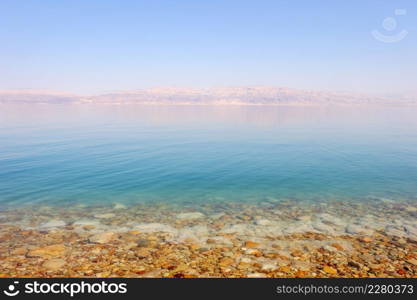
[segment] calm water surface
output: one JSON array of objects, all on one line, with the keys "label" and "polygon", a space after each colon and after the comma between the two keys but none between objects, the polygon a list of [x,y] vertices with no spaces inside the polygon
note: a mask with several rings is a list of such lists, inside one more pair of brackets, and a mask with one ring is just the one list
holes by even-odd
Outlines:
[{"label": "calm water surface", "polygon": [[362,201],[374,197],[411,200],[417,200],[417,107],[307,107],[225,106],[128,106],[80,105],[0,105],[0,207],[16,206],[38,203],[65,205],[73,203],[102,204],[118,202],[133,203],[157,201],[175,203],[206,203],[212,201],[261,201],[265,199],[296,199],[306,201],[353,200]]}]

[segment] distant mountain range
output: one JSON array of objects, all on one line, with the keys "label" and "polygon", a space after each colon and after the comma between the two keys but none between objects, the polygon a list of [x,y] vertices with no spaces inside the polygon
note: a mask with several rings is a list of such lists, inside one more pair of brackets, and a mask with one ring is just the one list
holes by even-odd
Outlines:
[{"label": "distant mountain range", "polygon": [[16,90],[0,91],[0,103],[90,103],[113,104],[167,104],[190,105],[304,105],[327,104],[417,104],[417,95],[412,95],[387,97],[379,96],[373,96],[364,94],[332,92],[301,90],[286,88],[257,86],[252,87],[209,88],[205,89],[170,88],[157,88],[120,92],[114,92],[105,94],[90,96],[83,96],[65,93],[46,91],[48,90]]}]

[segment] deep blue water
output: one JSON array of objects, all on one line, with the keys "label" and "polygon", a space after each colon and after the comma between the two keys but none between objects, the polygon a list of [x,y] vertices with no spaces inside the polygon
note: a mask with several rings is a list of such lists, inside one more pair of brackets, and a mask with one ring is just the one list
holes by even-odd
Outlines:
[{"label": "deep blue water", "polygon": [[417,107],[382,107],[362,106],[340,107],[192,106],[128,106],[80,105],[0,105],[0,206],[46,203],[66,205],[73,202],[100,204],[119,202],[130,203],[160,201],[184,203],[205,203],[211,201],[257,201],[272,198],[284,199],[288,198],[308,201],[349,200],[366,201],[366,197],[380,197],[392,199],[417,199]]}]

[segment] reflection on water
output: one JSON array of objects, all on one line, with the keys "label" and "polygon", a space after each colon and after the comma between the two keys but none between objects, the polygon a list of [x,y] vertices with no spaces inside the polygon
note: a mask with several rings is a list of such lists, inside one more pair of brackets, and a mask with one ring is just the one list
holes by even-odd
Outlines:
[{"label": "reflection on water", "polygon": [[108,202],[132,203],[149,202],[206,203],[212,201],[261,201],[265,199],[292,199],[315,202],[337,200],[353,200],[364,201],[370,197],[377,197],[404,200],[415,200],[417,195],[417,109],[411,107],[337,106],[307,107],[223,106],[133,106],[75,105],[28,105],[24,106],[2,105],[0,113],[0,202],[6,206],[45,202],[65,205],[73,202],[102,204]]}]

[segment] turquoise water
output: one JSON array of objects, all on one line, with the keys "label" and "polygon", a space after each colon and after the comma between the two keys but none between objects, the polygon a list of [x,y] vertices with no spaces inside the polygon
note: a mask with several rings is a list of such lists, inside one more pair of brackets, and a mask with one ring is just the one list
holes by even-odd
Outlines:
[{"label": "turquoise water", "polygon": [[158,202],[203,204],[212,201],[262,201],[266,199],[296,199],[302,201],[342,201],[346,200],[365,201],[372,197],[412,200],[417,200],[417,107],[377,107],[373,106],[331,107],[202,106],[128,106],[82,105],[1,105],[0,110],[0,207],[42,203],[64,205],[75,203],[89,204]]}]

